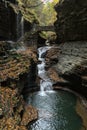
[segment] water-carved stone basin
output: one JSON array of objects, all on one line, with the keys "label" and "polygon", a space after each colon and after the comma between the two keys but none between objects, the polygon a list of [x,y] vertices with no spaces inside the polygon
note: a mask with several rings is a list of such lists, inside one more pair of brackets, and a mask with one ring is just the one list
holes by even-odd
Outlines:
[{"label": "water-carved stone basin", "polygon": [[76,108],[78,97],[77,97],[73,94],[68,92],[59,90],[60,91],[47,91],[43,94],[40,92],[36,92],[29,94],[29,97],[27,99],[27,103],[30,104],[31,104],[38,109],[38,120],[37,120],[29,125],[29,130],[85,130],[85,128],[83,126],[83,122],[80,116],[77,114],[76,109]]}]

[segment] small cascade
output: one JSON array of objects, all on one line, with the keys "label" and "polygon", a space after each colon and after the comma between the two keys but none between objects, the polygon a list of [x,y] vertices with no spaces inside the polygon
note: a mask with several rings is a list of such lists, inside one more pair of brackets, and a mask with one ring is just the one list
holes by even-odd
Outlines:
[{"label": "small cascade", "polygon": [[19,12],[16,16],[16,30],[17,40],[18,40],[20,36],[19,31],[19,20],[20,22],[19,18],[20,20]]},{"label": "small cascade", "polygon": [[38,76],[41,78],[40,83],[40,89],[41,93],[45,93],[47,91],[52,91],[52,87],[53,83],[52,82],[48,76],[48,75],[45,69],[45,58],[43,58],[43,55],[45,55],[47,50],[48,50],[52,47],[48,46],[44,46],[46,47],[40,47],[38,50],[39,57],[38,60],[42,62],[41,63],[37,65],[38,71]]},{"label": "small cascade", "polygon": [[17,40],[21,38],[22,36],[23,38],[24,32],[24,19],[22,15],[20,14],[22,13],[18,13],[16,16],[16,27],[17,25],[16,29],[17,27],[16,33],[17,31]]},{"label": "small cascade", "polygon": [[21,22],[21,37],[23,37],[24,33],[24,19],[22,15]]},{"label": "small cascade", "polygon": [[9,1],[3,0],[1,1],[4,2],[6,8],[7,8],[8,2]]}]

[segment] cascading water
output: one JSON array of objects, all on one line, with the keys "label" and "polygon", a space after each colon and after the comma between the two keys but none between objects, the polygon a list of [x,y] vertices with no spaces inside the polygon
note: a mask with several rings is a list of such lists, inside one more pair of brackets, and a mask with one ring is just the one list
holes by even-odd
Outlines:
[{"label": "cascading water", "polygon": [[43,55],[45,55],[47,50],[48,50],[52,47],[48,46],[44,46],[46,47],[40,47],[38,50],[39,57],[38,60],[42,62],[41,63],[37,65],[38,69],[38,76],[41,78],[40,83],[40,89],[41,93],[45,93],[43,92],[48,91],[52,90],[52,82],[48,76],[46,71],[45,70],[45,58],[43,58]]},{"label": "cascading water", "polygon": [[21,22],[21,37],[23,37],[24,33],[24,19],[22,15]]},{"label": "cascading water", "polygon": [[[38,53],[39,55],[38,59],[40,62],[41,63],[37,65],[38,71],[38,76],[39,76],[41,80],[40,81],[40,91],[38,92],[34,92],[29,94],[29,98],[28,96],[27,99],[28,105],[32,105],[37,108],[38,112],[38,118],[35,122],[31,122],[28,127],[28,130],[79,130],[84,129],[82,125],[82,121],[81,119],[76,112],[75,107],[76,109],[77,100],[78,98],[74,95],[68,92],[62,91],[52,91],[52,85],[53,84],[48,75],[45,69],[45,65],[46,65],[45,61],[45,57],[44,59],[47,50],[48,50],[52,47],[46,46],[45,47],[41,47],[38,49]],[[51,91],[53,92],[51,94],[50,91]]]},{"label": "cascading water", "polygon": [[22,15],[20,14],[22,13],[18,13],[16,16],[16,22],[17,26],[16,24],[17,28],[16,30],[17,36],[17,40],[21,38],[22,36],[23,38],[24,32],[24,19]]}]

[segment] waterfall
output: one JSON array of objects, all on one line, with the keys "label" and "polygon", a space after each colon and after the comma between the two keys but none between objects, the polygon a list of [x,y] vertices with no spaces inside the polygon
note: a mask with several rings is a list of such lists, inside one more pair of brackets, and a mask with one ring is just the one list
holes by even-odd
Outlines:
[{"label": "waterfall", "polygon": [[4,0],[1,1],[4,2],[6,9],[7,7],[8,1]]},{"label": "waterfall", "polygon": [[43,55],[47,53],[45,52],[51,48],[50,46],[44,46],[46,47],[42,47],[38,48],[38,55],[39,55],[38,59],[41,63],[37,65],[38,71],[38,76],[41,78],[40,83],[40,91],[43,93],[47,91],[51,91],[50,90],[52,91],[52,84],[53,86],[52,82],[48,76],[48,75],[45,69],[45,64],[46,66],[45,62],[45,58],[43,58]]},{"label": "waterfall", "polygon": [[20,16],[19,18],[19,12],[16,16],[16,27],[17,25],[16,30],[16,34],[17,32],[16,36],[17,34],[17,41],[19,38],[19,20]]},{"label": "waterfall", "polygon": [[22,15],[21,22],[21,37],[23,37],[24,33],[24,19]]},{"label": "waterfall", "polygon": [[21,38],[22,36],[23,38],[24,32],[24,19],[22,15],[20,14],[22,13],[18,13],[16,16],[16,27],[17,25],[16,29],[17,27],[16,31],[17,35],[17,40]]}]

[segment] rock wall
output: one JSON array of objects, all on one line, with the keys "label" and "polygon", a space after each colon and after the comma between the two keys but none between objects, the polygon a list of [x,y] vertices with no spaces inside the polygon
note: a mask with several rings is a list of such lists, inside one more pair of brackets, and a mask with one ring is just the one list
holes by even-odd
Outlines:
[{"label": "rock wall", "polygon": [[13,129],[22,130],[27,130],[27,125],[33,120],[37,119],[37,110],[31,106],[26,105],[24,101],[24,99],[22,93],[24,91],[23,88],[27,85],[29,84],[29,76],[32,77],[31,71],[32,61],[35,63],[37,62],[37,58],[36,51],[35,52],[34,48],[29,48],[24,46],[19,43],[10,42],[6,42],[2,41],[4,42],[0,42],[0,130],[15,130]]},{"label": "rock wall", "polygon": [[46,57],[46,67],[48,71],[49,77],[53,80],[54,84],[54,86],[53,84],[54,89],[58,89],[59,87],[68,88],[69,88],[81,94],[87,98],[87,42],[77,41],[79,42],[64,42],[66,43],[59,45],[61,46],[55,46],[47,52]]},{"label": "rock wall", "polygon": [[8,9],[9,8],[6,8],[4,4],[1,2],[0,3],[0,39],[4,39],[3,38],[7,39],[8,38],[9,40],[10,36],[10,13]]},{"label": "rock wall", "polygon": [[[54,78],[54,82],[55,81],[57,86],[61,86],[65,87],[65,86],[70,88],[78,92],[83,95],[87,98],[87,32],[86,34],[87,28],[87,6],[87,1],[85,0],[60,0],[58,4],[57,4],[55,8],[57,12],[57,20],[55,23],[55,28],[57,36],[57,46],[59,42],[60,43],[57,50],[59,51],[55,54],[55,47],[54,50],[54,60],[53,57],[52,59],[53,55],[51,57],[51,52],[49,52],[49,57],[52,68],[53,69],[55,70],[55,74],[56,78]],[[56,58],[57,63],[53,64],[53,61],[55,61],[55,56]],[[52,70],[50,69],[49,73],[54,70]],[[53,78],[52,75],[51,77]]]},{"label": "rock wall", "polygon": [[57,21],[55,22],[55,26],[56,32],[58,37],[57,38],[58,43],[69,41],[76,41],[83,40],[87,40],[87,32],[86,34],[87,28],[87,1],[85,0],[60,0],[58,4],[57,4],[55,8],[58,14],[57,15]]},{"label": "rock wall", "polygon": [[[22,16],[20,12],[17,14],[16,14],[12,8],[13,7],[10,7],[8,3],[6,6],[4,2],[0,2],[0,40],[11,40],[16,41],[23,35],[24,31],[24,21]],[[14,3],[16,2],[15,0]]]},{"label": "rock wall", "polygon": [[70,87],[74,90],[82,94],[86,97],[87,97],[87,42],[83,42],[85,41],[81,42],[68,42],[64,43],[62,47],[61,48],[61,53],[58,58],[58,62],[56,66],[55,66],[59,76],[63,78],[68,84],[66,84],[66,86],[68,85]]}]

